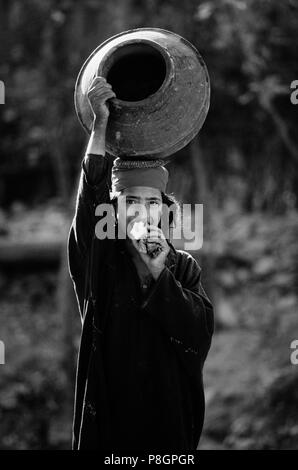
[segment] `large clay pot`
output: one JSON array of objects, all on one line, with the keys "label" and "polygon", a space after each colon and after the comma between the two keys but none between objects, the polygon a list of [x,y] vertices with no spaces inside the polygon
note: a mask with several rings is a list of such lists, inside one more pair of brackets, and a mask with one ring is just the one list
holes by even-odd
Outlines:
[{"label": "large clay pot", "polygon": [[210,83],[206,65],[196,48],[182,37],[169,31],[155,28],[141,28],[123,32],[107,40],[95,49],[84,64],[78,75],[75,90],[75,105],[78,118],[88,133],[91,132],[93,117],[86,95],[93,78],[98,75],[104,76],[112,86],[117,98],[110,99],[110,112],[106,140],[107,153],[124,158],[146,159],[161,158],[167,160],[174,153],[188,144],[201,128],[208,112],[210,99]]}]

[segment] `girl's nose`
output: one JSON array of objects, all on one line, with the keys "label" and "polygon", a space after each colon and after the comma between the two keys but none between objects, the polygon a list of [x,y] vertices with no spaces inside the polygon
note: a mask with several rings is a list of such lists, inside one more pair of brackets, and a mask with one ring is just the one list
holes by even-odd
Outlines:
[{"label": "girl's nose", "polygon": [[153,224],[153,219],[152,215],[151,215],[149,210],[147,210],[147,224],[151,224],[149,225]]},{"label": "girl's nose", "polygon": [[157,226],[159,222],[160,218],[160,214],[159,210],[156,210],[148,208],[147,211],[147,224],[153,225]]}]

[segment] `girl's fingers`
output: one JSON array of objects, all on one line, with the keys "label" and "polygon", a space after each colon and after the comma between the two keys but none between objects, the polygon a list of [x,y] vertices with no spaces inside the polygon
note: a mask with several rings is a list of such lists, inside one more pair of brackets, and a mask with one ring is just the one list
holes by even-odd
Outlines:
[{"label": "girl's fingers", "polygon": [[140,240],[136,242],[138,251],[141,253],[147,253],[147,251],[146,246],[143,240],[141,238]]},{"label": "girl's fingers", "polygon": [[159,241],[157,240],[153,240],[151,241],[147,241],[147,245],[151,246],[155,246],[157,245],[161,247],[162,246],[164,245]]},{"label": "girl's fingers", "polygon": [[163,231],[159,228],[159,227],[152,224],[148,224],[148,230],[155,230],[161,232]]},{"label": "girl's fingers", "polygon": [[101,76],[96,76],[98,77],[94,77],[91,83],[91,85],[99,84],[103,83],[101,84],[107,84],[106,78]]},{"label": "girl's fingers", "polygon": [[97,82],[99,83],[92,83],[88,90],[88,94],[93,93],[100,93],[104,91],[112,91],[112,87],[110,84],[101,82]]},{"label": "girl's fingers", "polygon": [[95,96],[99,97],[100,96],[104,94],[108,94],[110,93],[114,94],[114,91],[111,89],[110,88],[108,89],[105,87],[101,87],[103,88],[93,88],[88,91],[88,95]]},{"label": "girl's fingers", "polygon": [[165,239],[164,233],[163,233],[161,229],[157,228],[151,228],[151,229],[149,228],[148,232],[150,237],[152,236],[156,236],[156,237],[161,239]]},{"label": "girl's fingers", "polygon": [[112,89],[111,85],[105,84],[98,84],[94,86],[92,86],[90,87],[88,91],[88,92],[92,92],[94,93],[104,91],[108,91],[112,90]]},{"label": "girl's fingers", "polygon": [[92,100],[96,99],[101,101],[103,102],[109,99],[117,97],[116,96],[116,94],[112,91],[103,91],[99,93],[94,93],[88,94],[88,98]]},{"label": "girl's fingers", "polygon": [[133,245],[138,252],[143,253],[147,253],[146,247],[143,241],[142,240],[138,240],[132,239],[131,238]]},{"label": "girl's fingers", "polygon": [[150,238],[152,239],[147,239],[147,244],[149,245],[153,245],[166,246],[167,244],[165,240],[160,238]]}]

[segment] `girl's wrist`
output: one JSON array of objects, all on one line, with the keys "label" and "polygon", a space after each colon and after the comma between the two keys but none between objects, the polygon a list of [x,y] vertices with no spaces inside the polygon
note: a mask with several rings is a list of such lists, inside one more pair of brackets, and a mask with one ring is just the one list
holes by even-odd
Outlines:
[{"label": "girl's wrist", "polygon": [[107,124],[108,120],[108,116],[99,115],[94,117],[92,129],[94,131],[101,131],[106,129]]}]

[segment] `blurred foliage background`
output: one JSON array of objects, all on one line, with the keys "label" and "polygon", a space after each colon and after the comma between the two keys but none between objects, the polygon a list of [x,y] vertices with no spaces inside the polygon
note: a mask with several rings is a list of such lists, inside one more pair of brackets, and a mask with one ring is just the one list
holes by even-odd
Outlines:
[{"label": "blurred foliage background", "polygon": [[294,0],[124,0],[87,0],[80,2],[73,0],[0,0],[0,78],[6,86],[6,103],[0,107],[0,339],[5,343],[6,363],[0,366],[0,449],[66,449],[70,447],[75,368],[80,332],[80,322],[66,263],[66,239],[73,211],[77,179],[86,143],[86,136],[75,115],[73,100],[75,80],[83,62],[95,47],[112,35],[127,29],[148,26],[169,29],[185,37],[197,47],[207,64],[211,81],[211,104],[207,119],[198,137],[175,156],[169,167],[171,177],[170,188],[182,202],[204,203],[204,247],[195,255],[203,269],[203,283],[216,309],[216,330],[211,351],[205,366],[206,420],[200,448],[215,449],[295,449],[298,441],[298,368],[290,363],[291,341],[298,339],[297,298],[298,264],[298,168],[297,107],[290,102],[291,82],[298,79],[298,2]]}]

